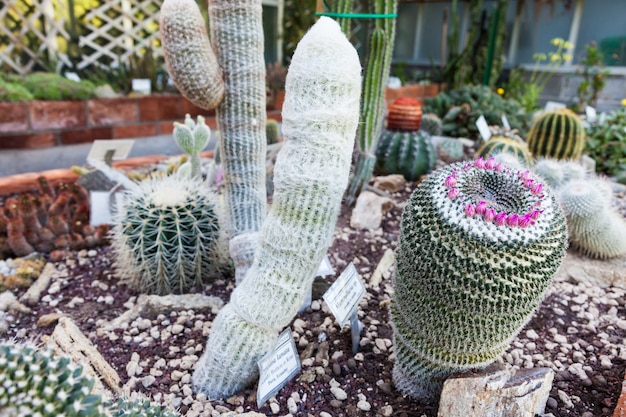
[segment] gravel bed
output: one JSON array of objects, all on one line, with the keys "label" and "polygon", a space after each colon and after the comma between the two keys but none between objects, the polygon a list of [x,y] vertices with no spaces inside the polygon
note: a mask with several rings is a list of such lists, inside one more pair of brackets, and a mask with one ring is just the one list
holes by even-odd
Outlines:
[{"label": "gravel bed", "polygon": [[[302,371],[260,409],[256,405],[256,392],[253,386],[226,400],[210,400],[193,392],[190,383],[194,365],[202,353],[216,310],[167,312],[154,317],[139,317],[116,329],[106,330],[104,325],[134,305],[139,295],[117,281],[110,247],[68,253],[66,260],[55,263],[58,271],[46,293],[30,314],[17,314],[10,316],[9,330],[1,338],[36,339],[52,332],[53,327],[36,324],[41,317],[52,312],[70,316],[120,375],[127,393],[138,392],[148,395],[155,401],[175,408],[184,416],[219,416],[230,411],[243,412],[258,411],[269,416],[319,417],[366,416],[430,417],[436,415],[436,405],[419,403],[401,396],[393,387],[391,373],[394,358],[388,308],[392,292],[390,271],[385,272],[379,285],[369,285],[372,274],[386,250],[395,250],[402,208],[413,186],[409,185],[404,191],[392,195],[396,204],[384,217],[382,227],[375,231],[355,230],[349,227],[349,211],[344,207],[337,225],[334,242],[328,253],[336,275],[319,280],[312,304],[298,315],[290,325],[302,363]],[[611,416],[619,396],[626,366],[626,290],[615,287],[604,288],[559,277],[552,284],[540,308],[499,361],[509,367],[549,367],[556,373],[546,412],[556,416]],[[352,354],[349,327],[340,329],[319,295],[351,261],[368,287],[359,309],[359,317],[364,326],[358,354]],[[228,276],[222,280],[206,285],[201,293],[218,296],[227,303],[234,279]],[[15,290],[17,297],[25,290]],[[624,207],[622,194],[620,206]]]}]

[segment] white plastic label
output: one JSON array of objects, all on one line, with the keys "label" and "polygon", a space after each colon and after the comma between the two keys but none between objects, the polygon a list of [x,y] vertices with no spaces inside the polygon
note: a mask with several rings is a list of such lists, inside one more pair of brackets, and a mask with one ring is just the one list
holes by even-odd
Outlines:
[{"label": "white plastic label", "polygon": [[74,72],[66,72],[65,74],[65,78],[72,81],[78,82],[82,81],[81,80],[78,74]]},{"label": "white plastic label", "polygon": [[597,117],[597,112],[595,108],[590,106],[586,106],[585,109],[585,113],[588,121],[591,122],[595,121]]},{"label": "white plastic label", "polygon": [[348,323],[351,315],[355,312],[358,305],[366,290],[352,262],[347,267],[333,284],[326,292],[323,297],[325,301],[341,327]]},{"label": "white plastic label", "polygon": [[502,114],[501,118],[503,126],[503,127],[506,131],[510,131],[511,129],[511,127],[505,114]]},{"label": "white plastic label", "polygon": [[546,112],[547,111],[552,111],[560,109],[566,108],[566,105],[564,103],[551,101],[547,101],[544,108]]},{"label": "white plastic label", "polygon": [[321,276],[334,275],[335,273],[333,268],[327,255],[326,255],[322,261],[316,273],[316,276]]},{"label": "white plastic label", "polygon": [[95,226],[103,224],[112,224],[111,195],[108,191],[90,191],[90,225]]},{"label": "white plastic label", "polygon": [[151,83],[150,79],[132,79],[132,91],[146,94],[150,94],[151,92]]},{"label": "white plastic label", "polygon": [[272,396],[276,394],[288,381],[300,371],[301,365],[295,344],[291,335],[291,329],[287,328],[281,334],[274,349],[266,354],[258,363],[260,373],[257,394],[257,406],[260,407]]},{"label": "white plastic label", "polygon": [[483,140],[483,141],[487,141],[492,135],[485,118],[482,114],[476,121],[476,125]]},{"label": "white plastic label", "polygon": [[113,151],[112,160],[122,160],[127,158],[131,150],[134,143],[134,139],[116,139],[114,140],[94,140],[86,159],[89,162],[94,161],[104,161],[106,156],[107,152]]}]

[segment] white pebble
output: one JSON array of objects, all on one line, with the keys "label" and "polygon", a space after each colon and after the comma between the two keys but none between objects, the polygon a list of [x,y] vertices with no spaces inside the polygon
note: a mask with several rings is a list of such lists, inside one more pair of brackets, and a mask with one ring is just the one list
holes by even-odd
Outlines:
[{"label": "white pebble", "polygon": [[363,411],[368,411],[371,409],[371,405],[368,401],[362,400],[357,402],[357,408],[358,408]]},{"label": "white pebble", "polygon": [[343,401],[343,400],[347,399],[347,393],[341,388],[336,386],[331,388],[330,390],[331,392],[337,400]]}]

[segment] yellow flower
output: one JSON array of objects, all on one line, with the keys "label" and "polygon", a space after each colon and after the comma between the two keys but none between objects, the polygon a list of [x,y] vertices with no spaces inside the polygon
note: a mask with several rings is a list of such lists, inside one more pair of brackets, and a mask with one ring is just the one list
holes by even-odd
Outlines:
[{"label": "yellow flower", "polygon": [[623,100],[622,98],[621,104],[624,106],[626,106],[626,98],[624,98]]},{"label": "yellow flower", "polygon": [[563,48],[566,49],[570,49],[574,47],[573,43],[566,41],[563,44]]},{"label": "yellow flower", "polygon": [[[504,89],[502,87],[498,87],[500,88],[497,88],[496,92],[498,93],[496,94],[503,95],[504,93]],[[626,99],[623,100],[626,101]]]},{"label": "yellow flower", "polygon": [[565,42],[562,38],[555,38],[551,40],[551,44],[555,46],[559,46]]},{"label": "yellow flower", "polygon": [[563,54],[563,57],[564,61],[568,62],[572,60],[572,55],[570,54]]}]

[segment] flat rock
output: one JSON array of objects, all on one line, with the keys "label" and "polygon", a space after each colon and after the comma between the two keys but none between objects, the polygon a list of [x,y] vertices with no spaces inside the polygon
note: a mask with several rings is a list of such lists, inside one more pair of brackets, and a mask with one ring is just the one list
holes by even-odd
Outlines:
[{"label": "flat rock", "polygon": [[392,207],[394,203],[390,198],[381,196],[369,191],[362,191],[358,197],[350,219],[350,227],[357,229],[370,229],[374,230],[380,227],[383,215]]},{"label": "flat rock", "polygon": [[515,370],[511,368],[495,370],[489,368],[479,372],[470,372],[453,375],[445,381],[438,410],[438,417],[465,417],[470,415],[496,417],[524,417],[543,414],[552,385],[555,372],[548,368],[535,368]]},{"label": "flat rock", "polygon": [[381,176],[375,177],[373,181],[373,186],[378,189],[382,191],[391,192],[397,192],[403,190],[406,185],[406,180],[403,175],[397,174],[391,174],[393,175]]},{"label": "flat rock", "polygon": [[569,250],[557,275],[561,277],[570,278],[577,282],[585,282],[602,287],[608,287],[612,286],[626,289],[626,256],[605,260],[592,259],[579,254],[572,250]]},{"label": "flat rock", "polygon": [[392,249],[387,249],[383,255],[370,279],[369,283],[371,287],[378,287],[380,284],[385,273],[390,270],[395,261],[395,255]]}]

